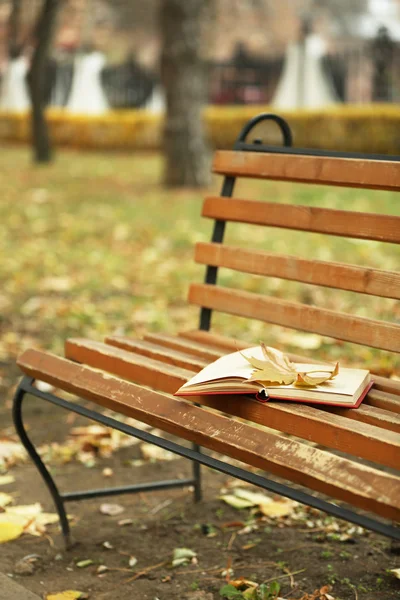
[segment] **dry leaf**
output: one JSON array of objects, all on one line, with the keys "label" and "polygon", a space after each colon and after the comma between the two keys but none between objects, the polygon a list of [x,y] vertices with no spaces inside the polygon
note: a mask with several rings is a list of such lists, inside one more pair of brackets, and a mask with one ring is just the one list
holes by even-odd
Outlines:
[{"label": "dry leaf", "polygon": [[255,381],[264,384],[282,384],[287,385],[291,384],[307,386],[316,386],[336,376],[339,371],[339,366],[337,362],[335,366],[329,365],[297,365],[291,362],[287,356],[278,350],[266,346],[261,342],[260,344],[264,359],[259,359],[255,357],[241,355],[255,368],[248,380],[249,381]]},{"label": "dry leaf", "polygon": [[295,381],[297,374],[293,364],[289,360],[283,353],[273,348],[264,346],[266,344],[260,343],[264,358],[265,359],[258,359],[254,357],[248,357],[243,354],[244,358],[256,369],[247,380],[252,381],[256,381],[273,383],[290,384]]},{"label": "dry leaf", "polygon": [[23,533],[24,529],[22,525],[16,523],[10,522],[0,522],[0,543],[4,543],[10,541],[19,537]]},{"label": "dry leaf", "polygon": [[91,559],[84,559],[86,560],[82,560],[76,563],[76,566],[79,568],[85,568],[93,564],[93,560]]},{"label": "dry leaf", "polygon": [[389,572],[394,574],[393,575],[398,579],[400,579],[400,568],[395,568],[397,569],[390,569]]},{"label": "dry leaf", "polygon": [[178,457],[173,453],[160,447],[156,446],[153,444],[143,443],[140,447],[143,457],[148,460],[152,460],[169,461],[174,460]]},{"label": "dry leaf", "polygon": [[9,494],[2,492],[0,492],[0,508],[4,508],[5,507],[13,501],[13,497]]},{"label": "dry leaf", "polygon": [[0,478],[0,485],[6,485],[15,482],[15,480],[14,476],[10,475],[1,475]]},{"label": "dry leaf", "polygon": [[0,441],[0,465],[4,465],[6,467],[12,466],[25,460],[27,456],[26,452],[22,444],[13,441],[7,438],[2,438]]},{"label": "dry leaf", "polygon": [[172,566],[175,567],[187,564],[192,561],[196,559],[197,553],[190,549],[186,548],[176,548],[173,552]]},{"label": "dry leaf", "polygon": [[50,594],[46,596],[46,600],[83,600],[89,596],[85,593],[80,591],[68,590],[64,591],[53,594]]},{"label": "dry leaf", "polygon": [[254,503],[252,501],[241,498],[233,494],[226,494],[219,497],[219,498],[231,506],[237,509],[249,508],[254,506]]},{"label": "dry leaf", "polygon": [[288,502],[284,502],[272,501],[266,504],[260,504],[259,507],[260,510],[263,515],[273,518],[277,518],[281,517],[286,516],[292,513],[294,509],[294,503]]},{"label": "dry leaf", "polygon": [[234,495],[242,499],[247,500],[253,503],[253,506],[255,506],[272,502],[272,499],[262,493],[239,488],[234,489]]},{"label": "dry leaf", "polygon": [[24,533],[39,536],[44,534],[46,530],[46,525],[58,522],[59,518],[56,513],[46,513],[42,512],[42,508],[39,502],[31,505],[27,505],[9,506],[5,507],[5,512],[0,514],[0,525],[8,522],[23,528]]},{"label": "dry leaf", "polygon": [[107,515],[114,516],[122,513],[125,509],[121,505],[109,503],[105,503],[100,506],[100,512]]}]

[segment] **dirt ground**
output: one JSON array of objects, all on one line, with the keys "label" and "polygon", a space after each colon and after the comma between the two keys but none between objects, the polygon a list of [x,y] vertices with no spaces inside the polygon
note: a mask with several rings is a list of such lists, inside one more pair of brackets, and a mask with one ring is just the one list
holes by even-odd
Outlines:
[{"label": "dirt ground", "polygon": [[[72,550],[65,551],[56,525],[48,526],[48,536],[38,538],[25,534],[17,540],[3,544],[0,553],[0,571],[12,575],[20,584],[41,596],[65,590],[79,590],[88,594],[89,599],[148,600],[216,600],[227,577],[223,570],[232,569],[231,578],[244,577],[258,583],[276,580],[281,584],[280,597],[299,599],[326,585],[331,585],[330,595],[337,600],[393,600],[400,597],[400,582],[388,570],[400,567],[400,557],[388,540],[373,534],[360,534],[343,524],[344,530],[352,532],[347,541],[339,541],[338,536],[331,536],[324,515],[309,510],[307,518],[287,527],[285,519],[275,520],[253,516],[250,509],[237,510],[219,500],[221,488],[230,486],[234,481],[221,474],[203,467],[204,500],[194,505],[190,490],[177,490],[73,502],[68,505],[68,513],[73,516],[73,535],[76,543]],[[183,460],[131,463],[141,457],[139,445],[117,451],[109,458],[98,459],[94,467],[89,468],[76,461],[61,465],[51,465],[61,490],[73,490],[189,476],[192,464]],[[26,404],[26,421],[36,442],[63,441],[71,425],[62,410],[28,397]],[[15,476],[15,482],[1,487],[1,491],[12,493],[18,505],[41,501],[46,511],[53,511],[51,499],[35,468],[28,463],[13,467],[8,472]],[[198,555],[191,564],[171,568],[172,555],[175,548],[189,548]],[[0,437],[11,433],[9,401],[2,404],[0,411]],[[31,575],[20,575],[15,565],[28,555],[35,555]],[[119,503],[125,510],[117,516],[102,515],[99,508],[104,502]],[[104,477],[104,468],[112,469],[112,477]],[[136,565],[129,566],[131,556],[137,559]],[[77,419],[73,425],[88,423]]]}]

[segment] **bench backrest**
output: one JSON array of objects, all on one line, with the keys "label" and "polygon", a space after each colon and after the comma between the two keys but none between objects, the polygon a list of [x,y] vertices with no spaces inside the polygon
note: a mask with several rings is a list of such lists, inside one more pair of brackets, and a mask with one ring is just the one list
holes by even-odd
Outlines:
[{"label": "bench backrest", "polygon": [[[195,261],[207,265],[205,284],[191,284],[188,301],[201,307],[200,329],[209,330],[212,311],[218,311],[359,344],[392,352],[400,352],[400,338],[399,309],[388,308],[388,318],[377,320],[316,305],[313,301],[304,303],[266,295],[235,287],[225,287],[217,282],[218,269],[224,267],[238,272],[293,281],[336,289],[400,300],[400,273],[394,269],[384,270],[351,263],[351,255],[349,261],[321,260],[316,247],[316,257],[303,258],[295,253],[288,255],[256,249],[252,243],[254,236],[250,227],[248,237],[240,247],[223,243],[226,222],[233,222],[358,239],[385,243],[400,244],[400,217],[376,212],[372,213],[295,204],[267,199],[256,200],[232,196],[236,178],[241,177],[379,190],[400,191],[400,163],[398,157],[384,157],[284,148],[273,148],[257,143],[249,144],[240,137],[234,151],[217,151],[214,158],[213,171],[225,177],[221,195],[205,198],[202,215],[216,220],[211,243],[197,243]],[[286,141],[291,142],[285,129]],[[265,228],[266,241],[269,230]]]}]

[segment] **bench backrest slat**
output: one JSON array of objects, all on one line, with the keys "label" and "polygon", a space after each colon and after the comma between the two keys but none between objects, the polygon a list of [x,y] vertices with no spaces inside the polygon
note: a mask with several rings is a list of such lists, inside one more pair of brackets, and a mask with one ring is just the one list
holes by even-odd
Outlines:
[{"label": "bench backrest slat", "polygon": [[216,173],[231,176],[250,177],[268,179],[302,182],[386,190],[400,190],[400,164],[393,161],[331,157],[282,154],[263,152],[216,151],[212,169]]},{"label": "bench backrest slat", "polygon": [[295,205],[290,205],[237,198],[213,197],[207,197],[204,202],[202,216],[227,221],[237,222],[319,233],[351,238],[400,243],[400,217],[373,213],[373,214],[360,212]]},{"label": "bench backrest slat", "polygon": [[360,317],[312,306],[239,290],[204,284],[191,284],[189,291],[189,301],[194,304],[225,313],[259,320],[303,331],[325,335],[330,337],[389,351],[400,352],[400,325]]},{"label": "bench backrest slat", "polygon": [[199,242],[195,249],[195,260],[199,263],[219,267],[223,267],[242,272],[273,277],[367,294],[395,299],[400,299],[400,273],[396,272],[362,267],[348,264],[304,259],[293,256],[274,254],[262,251],[220,244]]},{"label": "bench backrest slat", "polygon": [[[391,202],[399,199],[392,193],[400,191],[400,157],[391,157],[345,154],[332,156],[329,152],[308,149],[274,148],[255,141],[248,143],[240,134],[234,151],[216,151],[212,170],[225,177],[220,196],[206,196],[201,215],[215,220],[211,243],[197,243],[195,260],[207,266],[204,284],[191,284],[189,291],[189,302],[201,307],[199,330],[210,331],[212,313],[217,312],[263,322],[400,354],[400,336],[399,307],[394,303],[400,299],[400,272],[394,259],[400,248],[388,245],[400,245],[400,213]],[[304,183],[375,190],[364,199],[362,193],[346,194],[347,203],[334,201],[338,192],[315,188],[308,194]],[[248,182],[249,179],[274,180],[274,184]],[[244,179],[238,192],[234,194],[237,178]],[[291,182],[291,187],[283,186],[279,182]],[[268,277],[288,282],[267,281]],[[384,299],[377,303],[371,296]],[[247,138],[252,138],[246,127]],[[221,268],[224,276],[218,277]]]}]

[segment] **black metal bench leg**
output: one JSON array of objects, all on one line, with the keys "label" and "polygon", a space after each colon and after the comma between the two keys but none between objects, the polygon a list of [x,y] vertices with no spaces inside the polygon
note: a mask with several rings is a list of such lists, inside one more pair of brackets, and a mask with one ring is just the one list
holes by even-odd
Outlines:
[{"label": "black metal bench leg", "polygon": [[[194,500],[196,503],[202,501],[201,475],[201,467],[199,462],[193,461],[192,469],[194,482]],[[201,452],[201,447],[193,442],[192,447],[195,452]]]},{"label": "black metal bench leg", "polygon": [[53,479],[28,436],[23,423],[22,414],[22,404],[26,391],[24,385],[32,386],[34,380],[31,378],[24,377],[18,387],[14,397],[13,408],[13,419],[16,431],[22,443],[41,475],[49,490],[55,504],[59,516],[62,533],[66,548],[70,548],[72,544],[70,529],[68,520],[63,500]]}]

